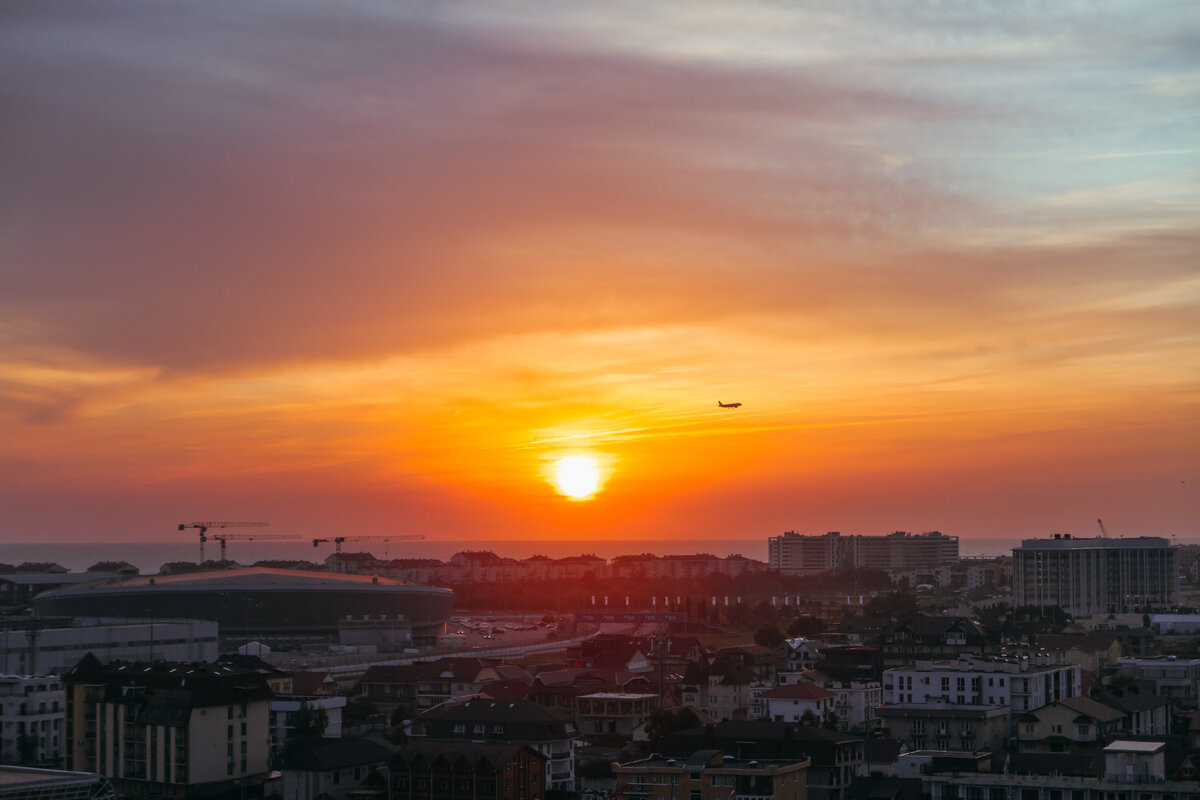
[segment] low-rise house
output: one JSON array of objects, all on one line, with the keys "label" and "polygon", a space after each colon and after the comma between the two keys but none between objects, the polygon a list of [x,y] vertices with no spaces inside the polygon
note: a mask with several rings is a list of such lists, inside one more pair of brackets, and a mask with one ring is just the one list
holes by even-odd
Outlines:
[{"label": "low-rise house", "polygon": [[1009,710],[1007,706],[934,703],[910,704],[884,705],[876,710],[886,736],[902,740],[908,749],[919,750],[923,749],[1003,752],[1009,729]]},{"label": "low-rise house", "polygon": [[368,668],[360,682],[362,694],[375,706],[386,713],[397,711],[402,715],[410,717],[454,697],[464,697],[478,693],[484,684],[499,679],[501,674],[494,670],[498,662],[476,658],[463,657],[442,659],[405,665],[376,665]]},{"label": "low-rise house", "polygon": [[650,800],[675,800],[686,797],[696,800],[726,800],[731,797],[754,798],[758,800],[806,800],[806,771],[810,765],[807,759],[769,761],[740,759],[715,749],[698,751],[685,758],[665,758],[659,755],[613,766],[618,782],[616,797]]},{"label": "low-rise house", "polygon": [[1134,688],[1110,688],[1093,694],[1096,700],[1121,711],[1124,715],[1121,731],[1123,737],[1166,737],[1170,732],[1172,704],[1170,700],[1150,694],[1140,692]]},{"label": "low-rise house", "polygon": [[579,696],[576,700],[576,716],[581,734],[593,736],[608,734],[619,734],[630,737],[645,724],[653,710],[659,706],[657,694],[640,693],[599,692]]},{"label": "low-rise house", "polygon": [[837,693],[811,683],[798,683],[778,686],[762,693],[759,697],[767,703],[767,714],[769,719],[776,722],[784,722],[799,723],[811,720],[815,723],[823,722],[834,713],[834,703]]},{"label": "low-rise house", "polygon": [[987,644],[986,636],[979,624],[966,617],[915,615],[907,619],[885,624],[876,635],[871,643],[881,648],[885,667],[892,667],[906,665],[921,661],[953,659],[965,654],[982,654]]},{"label": "low-rise house", "polygon": [[366,739],[330,739],[298,745],[286,754],[281,765],[282,792],[284,800],[339,800],[350,795],[373,769],[385,768],[393,754],[392,750],[374,741]]},{"label": "low-rise house", "polygon": [[785,640],[778,646],[784,663],[781,670],[789,672],[798,672],[815,667],[821,656],[820,650],[817,643],[812,640],[800,637]]},{"label": "low-rise house", "polygon": [[477,697],[463,701],[447,703],[425,712],[412,721],[407,731],[413,740],[495,742],[524,745],[542,754],[546,759],[545,771],[546,789],[574,791],[574,753],[577,730],[574,723],[568,716],[526,700],[503,701]]},{"label": "low-rise house", "polygon": [[1153,657],[1127,657],[1117,660],[1120,670],[1129,674],[1136,680],[1151,683],[1157,696],[1171,700],[1181,707],[1194,709],[1200,706],[1200,658],[1185,658],[1168,655]]},{"label": "low-rise house", "polygon": [[874,729],[877,720],[875,710],[882,702],[882,684],[877,681],[838,680],[820,670],[812,669],[799,674],[797,682],[810,683],[835,693],[833,711],[836,716],[838,729],[845,731],[867,732]]},{"label": "low-rise house", "polygon": [[546,774],[546,757],[529,747],[517,744],[483,743],[463,741],[423,741],[403,746],[389,763],[388,774],[389,787],[375,796],[392,800],[484,800],[542,800],[545,796]]},{"label": "low-rise house", "polygon": [[1107,743],[1121,731],[1126,715],[1121,711],[1091,698],[1082,696],[1063,699],[1034,710],[1022,713],[1016,720],[1017,745],[1023,750],[1039,750],[1053,752],[1068,752],[1097,748]]},{"label": "low-rise house", "polygon": [[714,719],[722,721],[747,718],[751,694],[751,686],[756,683],[766,690],[771,684],[756,680],[753,669],[743,665],[733,658],[719,658],[707,667],[695,664],[689,666],[681,684],[681,703],[698,708]]},{"label": "low-rise house", "polygon": [[810,766],[806,774],[806,794],[812,800],[845,800],[847,790],[856,776],[866,774],[864,759],[864,739],[846,733],[801,725],[762,720],[719,723],[669,735],[662,746],[664,753],[679,756],[702,749],[715,748],[741,759],[772,760],[810,760]]},{"label": "low-rise house", "polygon": [[1085,633],[1039,634],[1035,636],[1035,643],[1038,648],[1048,651],[1061,651],[1064,663],[1078,665],[1085,671],[1093,675],[1099,675],[1106,670],[1115,666],[1124,653],[1121,641],[1115,633],[1108,631],[1094,631]]}]

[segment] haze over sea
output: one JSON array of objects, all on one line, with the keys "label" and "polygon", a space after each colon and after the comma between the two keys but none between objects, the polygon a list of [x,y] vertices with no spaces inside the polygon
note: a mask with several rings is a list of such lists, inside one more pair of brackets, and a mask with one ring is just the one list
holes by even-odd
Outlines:
[{"label": "haze over sea", "polygon": [[[343,546],[345,552],[369,551],[381,559],[406,558],[431,558],[445,561],[457,552],[469,550],[488,550],[500,556],[521,559],[540,554],[553,558],[592,553],[606,559],[625,554],[654,553],[660,555],[685,555],[707,553],[722,557],[737,553],[758,560],[767,561],[767,537],[753,539],[641,540],[439,540],[380,542],[347,542]],[[199,546],[194,534],[173,541],[151,542],[55,542],[0,544],[0,562],[15,565],[25,562],[55,562],[73,571],[82,571],[100,561],[128,561],[144,573],[154,573],[165,563],[176,561],[196,561],[199,556]],[[334,550],[330,543],[315,548],[309,538],[295,541],[233,541],[227,545],[227,558],[243,564],[270,559],[302,559],[321,563]],[[979,538],[960,540],[960,554],[965,557],[1004,555],[1019,543],[1018,539]],[[219,545],[210,539],[204,553],[209,560],[219,558]]]}]

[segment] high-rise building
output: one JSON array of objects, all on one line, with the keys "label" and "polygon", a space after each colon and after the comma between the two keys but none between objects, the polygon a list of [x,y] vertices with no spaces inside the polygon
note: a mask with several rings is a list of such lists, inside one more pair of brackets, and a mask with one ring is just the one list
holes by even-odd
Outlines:
[{"label": "high-rise building", "polygon": [[1177,571],[1177,548],[1161,537],[1109,538],[1073,538],[1068,534],[1055,534],[1052,539],[1024,539],[1019,547],[1013,548],[1013,605],[1042,607],[1057,606],[1076,616],[1167,609],[1178,602]]},{"label": "high-rise building", "polygon": [[945,535],[937,531],[915,534],[901,531],[883,536],[845,535],[835,531],[822,535],[802,535],[791,531],[768,539],[769,566],[786,574],[801,575],[848,567],[883,569],[910,569],[927,567],[934,564],[957,561],[959,557],[959,537]]}]

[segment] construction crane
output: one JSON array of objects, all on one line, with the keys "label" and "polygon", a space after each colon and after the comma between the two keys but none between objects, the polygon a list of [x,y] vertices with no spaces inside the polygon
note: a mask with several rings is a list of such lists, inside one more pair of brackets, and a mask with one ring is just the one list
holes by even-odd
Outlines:
[{"label": "construction crane", "polygon": [[1101,538],[1108,538],[1107,532],[1103,524],[1102,519],[1097,518],[1097,522],[1101,533]]},{"label": "construction crane", "polygon": [[345,542],[378,541],[425,540],[425,535],[399,535],[395,536],[377,535],[364,535],[362,536],[341,536],[326,538],[319,538],[313,539],[313,546],[316,547],[323,543],[333,542],[335,545],[335,553],[340,555],[342,551],[342,544]]},{"label": "construction crane", "polygon": [[226,559],[226,542],[229,540],[250,541],[255,540],[297,540],[301,538],[300,536],[287,534],[230,534],[221,533],[213,534],[210,538],[220,543],[221,562]]},{"label": "construction crane", "polygon": [[[211,528],[250,527],[259,527],[268,526],[270,523],[262,522],[197,522],[182,524],[178,524],[178,530],[183,531],[189,528],[194,528],[198,529],[199,535],[199,541],[200,563],[203,563],[205,559],[204,546],[207,539],[206,533]],[[225,548],[222,542],[222,553]]]}]

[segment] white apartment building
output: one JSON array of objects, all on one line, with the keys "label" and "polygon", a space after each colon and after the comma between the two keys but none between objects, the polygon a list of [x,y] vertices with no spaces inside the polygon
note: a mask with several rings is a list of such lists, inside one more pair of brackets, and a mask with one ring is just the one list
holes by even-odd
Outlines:
[{"label": "white apartment building", "polygon": [[933,662],[918,662],[916,666],[888,669],[883,672],[883,701],[885,705],[944,704],[976,706],[1008,706],[1015,712],[1030,711],[1061,699],[1081,694],[1082,670],[1078,665],[1050,663],[1053,659],[1047,654],[1042,656],[1014,658],[965,656],[955,661]]},{"label": "white apartment building", "polygon": [[1072,538],[1070,534],[1055,534],[1053,538],[1023,540],[1021,546],[1013,549],[1013,606],[1058,606],[1074,616],[1164,610],[1178,603],[1178,548],[1163,537],[1142,537],[1119,539],[1097,538]]},{"label": "white apartment building", "polygon": [[59,766],[63,752],[63,721],[65,706],[65,690],[60,680],[53,676],[0,675],[0,763],[46,766]]}]

